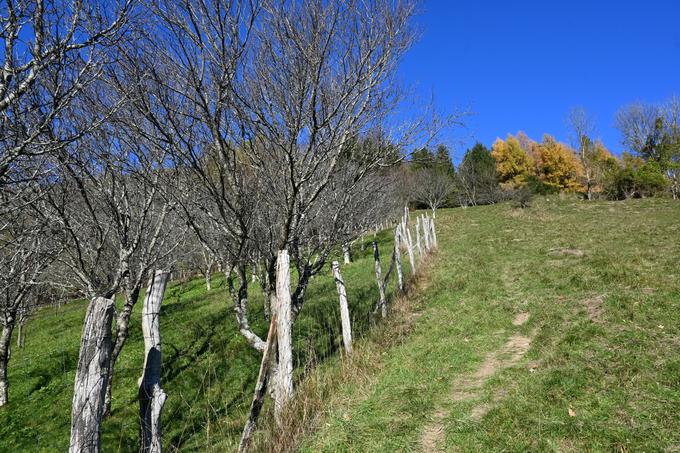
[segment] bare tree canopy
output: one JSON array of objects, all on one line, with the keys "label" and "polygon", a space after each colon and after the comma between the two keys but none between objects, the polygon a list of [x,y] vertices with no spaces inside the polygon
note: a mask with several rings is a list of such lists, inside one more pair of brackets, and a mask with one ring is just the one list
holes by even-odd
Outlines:
[{"label": "bare tree canopy", "polygon": [[7,0],[0,3],[0,40],[4,49],[0,81],[0,186],[25,176],[20,172],[14,174],[14,166],[23,158],[41,155],[66,143],[74,141],[96,126],[97,121],[88,123],[57,136],[52,133],[54,123],[64,119],[65,110],[84,88],[97,79],[109,57],[108,51],[124,32],[133,0],[73,2],[57,0],[18,1]]}]

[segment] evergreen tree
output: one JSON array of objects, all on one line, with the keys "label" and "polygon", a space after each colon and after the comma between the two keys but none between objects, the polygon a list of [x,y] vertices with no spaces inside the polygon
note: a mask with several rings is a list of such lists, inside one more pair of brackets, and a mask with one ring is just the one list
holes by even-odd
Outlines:
[{"label": "evergreen tree", "polygon": [[460,200],[462,204],[469,204],[473,205],[494,203],[500,198],[500,189],[498,183],[498,176],[496,172],[496,162],[487,147],[478,142],[472,148],[467,150],[461,163],[458,169],[456,181]]},{"label": "evergreen tree", "polygon": [[444,144],[440,144],[437,148],[436,152],[434,156],[434,165],[440,170],[452,176],[455,174],[455,169],[449,153],[448,148]]},{"label": "evergreen tree", "polygon": [[410,158],[412,165],[412,170],[417,170],[425,168],[432,168],[435,160],[433,155],[427,147],[423,147],[412,152]]}]

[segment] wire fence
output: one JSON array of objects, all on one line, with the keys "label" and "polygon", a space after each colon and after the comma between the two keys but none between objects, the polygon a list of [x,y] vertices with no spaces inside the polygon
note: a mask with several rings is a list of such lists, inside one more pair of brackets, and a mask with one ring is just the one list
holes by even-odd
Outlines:
[{"label": "wire fence", "polygon": [[[166,451],[222,451],[236,447],[247,412],[261,356],[244,342],[234,327],[233,314],[222,303],[229,298],[225,290],[224,277],[213,279],[211,292],[205,292],[203,275],[189,281],[173,282],[167,289],[161,319],[163,346],[162,385],[169,397],[163,412],[163,441]],[[77,330],[79,338],[87,305],[85,301],[75,301],[41,309],[25,324],[25,348],[12,347],[9,369],[10,405],[0,412],[0,451],[65,451],[68,447],[75,371],[78,363],[79,341],[73,341]],[[310,287],[305,308],[295,325],[293,342],[295,375],[297,382],[325,360],[336,355],[343,346],[339,307],[334,279],[316,279]],[[133,317],[130,327],[130,337],[115,367],[111,413],[103,423],[102,443],[105,451],[139,451],[138,379],[142,373],[143,344],[138,319]],[[361,247],[357,265],[346,266],[343,273],[351,310],[353,338],[361,338],[380,320],[375,310],[379,302],[376,280],[364,275],[375,270],[370,247]],[[267,332],[263,296],[255,291],[250,301],[253,330]],[[385,253],[382,268],[395,266],[395,242],[392,229],[376,234],[376,239]],[[383,272],[387,300],[392,302],[399,291],[396,272]],[[403,251],[417,251],[417,245],[404,234],[396,242]],[[416,271],[405,261],[403,271],[405,279]],[[403,232],[409,220],[400,222]],[[419,255],[416,265],[425,257]]]}]

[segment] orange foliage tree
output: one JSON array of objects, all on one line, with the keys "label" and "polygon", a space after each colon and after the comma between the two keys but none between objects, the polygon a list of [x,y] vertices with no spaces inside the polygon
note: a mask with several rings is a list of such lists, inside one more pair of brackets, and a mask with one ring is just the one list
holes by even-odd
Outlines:
[{"label": "orange foliage tree", "polygon": [[515,189],[526,185],[529,178],[533,174],[534,163],[533,159],[521,148],[520,144],[516,138],[509,134],[505,141],[499,138],[494,143],[492,147],[492,155],[496,161],[496,168],[501,186],[505,189]]},{"label": "orange foliage tree", "polygon": [[548,188],[555,191],[562,191],[573,192],[582,191],[583,187],[580,181],[583,170],[582,165],[573,150],[566,145],[555,140],[552,136],[545,134],[541,143],[534,145],[533,153],[535,161],[535,167],[536,175],[543,184]]}]

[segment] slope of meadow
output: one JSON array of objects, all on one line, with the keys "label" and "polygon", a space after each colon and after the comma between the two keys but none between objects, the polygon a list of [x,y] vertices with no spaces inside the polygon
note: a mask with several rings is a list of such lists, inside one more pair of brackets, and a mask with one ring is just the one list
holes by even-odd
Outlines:
[{"label": "slope of meadow", "polygon": [[[680,274],[680,204],[669,200],[652,199],[589,203],[555,198],[537,200],[526,210],[508,204],[441,211],[436,215],[440,248],[430,259],[408,298],[399,300],[390,321],[371,331],[368,313],[377,296],[370,251],[356,252],[356,262],[343,268],[357,340],[354,358],[337,353],[341,345],[335,285],[328,271],[313,280],[303,313],[294,330],[298,375],[304,378],[290,428],[306,435],[283,441],[265,430],[258,433],[255,446],[264,451],[295,448],[304,451],[673,451],[680,449]],[[169,396],[163,416],[166,451],[231,451],[236,447],[260,361],[236,331],[236,324],[226,298],[223,279],[218,278],[208,294],[201,279],[169,287],[161,319],[164,348],[163,385]],[[28,324],[25,349],[14,349],[10,364],[10,405],[0,411],[0,451],[63,451],[67,449],[72,385],[85,303],[75,301],[59,309],[39,312]],[[138,315],[115,376],[113,413],[104,423],[104,451],[137,451],[136,382],[140,374],[142,342]],[[261,295],[253,284],[252,315],[257,332],[265,333]],[[391,247],[390,233],[378,235],[384,251]],[[265,409],[263,426],[271,419]]]},{"label": "slope of meadow", "polygon": [[418,318],[407,340],[377,356],[371,376],[362,380],[360,388],[348,382],[325,411],[316,433],[306,439],[302,451],[542,451],[680,451],[680,204],[669,200],[651,199],[590,203],[556,198],[536,200],[529,209],[519,210],[507,204],[445,211],[438,215],[440,249],[414,302]]}]

